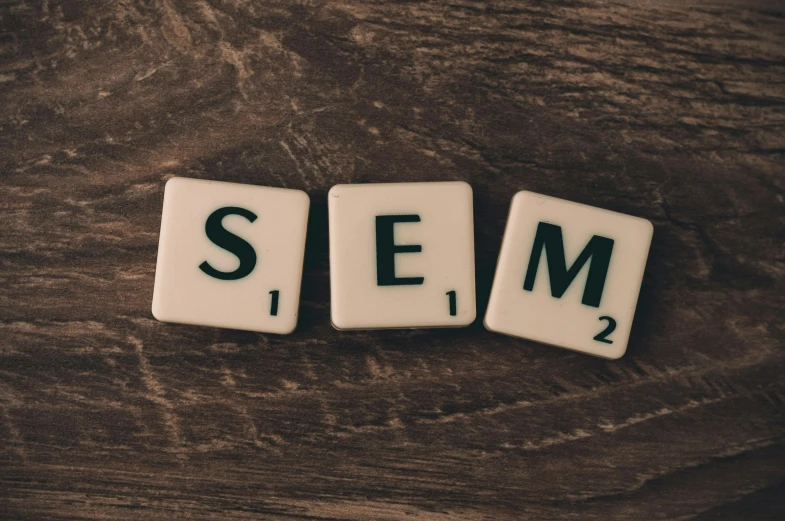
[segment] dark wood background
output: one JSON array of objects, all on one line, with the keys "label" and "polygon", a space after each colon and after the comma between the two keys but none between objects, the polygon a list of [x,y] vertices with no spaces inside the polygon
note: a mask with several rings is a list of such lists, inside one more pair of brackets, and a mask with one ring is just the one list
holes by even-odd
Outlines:
[{"label": "dark wood background", "polygon": [[[778,1],[624,0],[617,1],[425,2],[178,0],[115,1],[0,0],[0,519],[254,519],[383,520],[624,519],[785,520],[785,7]],[[338,333],[330,325],[325,192],[336,183],[462,179],[474,185],[479,316],[483,314],[509,202],[515,192],[526,189],[648,218],[656,231],[628,354],[620,361],[605,361],[487,332],[478,320],[470,329]],[[173,174],[308,190],[312,204],[299,329],[287,337],[158,323],[150,314],[163,184]]]}]

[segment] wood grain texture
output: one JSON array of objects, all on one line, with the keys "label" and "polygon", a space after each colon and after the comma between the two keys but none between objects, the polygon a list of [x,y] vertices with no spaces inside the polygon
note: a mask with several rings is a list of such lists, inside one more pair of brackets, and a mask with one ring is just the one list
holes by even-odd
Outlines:
[{"label": "wood grain texture", "polygon": [[[785,12],[777,1],[433,2],[157,0],[112,2],[2,0],[0,15],[0,519],[174,520],[265,519],[366,520],[641,519],[746,520],[785,518]],[[469,329],[338,333],[330,327],[325,193],[335,183],[465,179],[475,190],[478,291],[483,315],[510,198],[522,188],[643,217],[655,223],[655,235],[628,355],[619,361],[604,361],[486,332],[479,321]],[[290,337],[157,323],[150,313],[163,184],[174,175],[305,189],[312,199],[300,326]]]}]

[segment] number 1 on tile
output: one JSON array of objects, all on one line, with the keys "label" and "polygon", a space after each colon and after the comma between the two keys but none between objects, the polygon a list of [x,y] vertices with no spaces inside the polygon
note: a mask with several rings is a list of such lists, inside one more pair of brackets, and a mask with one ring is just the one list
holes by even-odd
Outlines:
[{"label": "number 1 on tile", "polygon": [[457,316],[457,306],[456,291],[452,290],[445,293],[449,298],[449,312],[450,316]]}]

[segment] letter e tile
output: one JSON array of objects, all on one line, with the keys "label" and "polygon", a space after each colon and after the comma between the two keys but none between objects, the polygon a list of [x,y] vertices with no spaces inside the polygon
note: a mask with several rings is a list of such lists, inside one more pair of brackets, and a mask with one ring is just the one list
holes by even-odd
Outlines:
[{"label": "letter e tile", "polygon": [[333,325],[338,329],[418,328],[427,327],[459,327],[469,325],[476,317],[474,271],[472,189],[464,182],[419,182],[413,183],[337,185],[330,190],[328,198],[330,249],[331,313]]}]

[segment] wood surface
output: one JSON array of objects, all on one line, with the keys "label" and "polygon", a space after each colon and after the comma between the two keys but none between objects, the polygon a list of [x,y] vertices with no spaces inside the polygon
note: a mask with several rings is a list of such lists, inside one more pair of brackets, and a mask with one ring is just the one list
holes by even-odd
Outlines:
[{"label": "wood surface", "polygon": [[[0,8],[0,520],[229,520],[507,520],[785,519],[785,7],[778,1],[623,0],[619,1],[424,2],[181,0],[116,1],[2,0]],[[488,332],[479,321],[466,330],[336,332],[330,325],[325,193],[333,184],[413,180],[466,180],[475,190],[478,317],[484,312],[510,198],[522,188],[639,216],[654,222],[655,234],[628,354],[620,361],[606,361]],[[287,337],[159,323],[150,314],[163,186],[174,175],[304,189],[312,199],[299,328]]]}]

